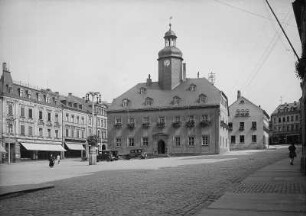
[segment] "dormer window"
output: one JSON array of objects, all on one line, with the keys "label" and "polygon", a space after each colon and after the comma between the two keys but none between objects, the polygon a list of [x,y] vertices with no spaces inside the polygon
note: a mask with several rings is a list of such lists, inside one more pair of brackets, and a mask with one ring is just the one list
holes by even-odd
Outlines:
[{"label": "dormer window", "polygon": [[206,103],[207,96],[204,94],[200,94],[199,97],[199,103]]},{"label": "dormer window", "polygon": [[242,100],[238,103],[240,104],[244,104],[244,100]]},{"label": "dormer window", "polygon": [[141,94],[145,94],[146,92],[146,88],[142,87],[139,89],[139,93]]},{"label": "dormer window", "polygon": [[22,97],[24,96],[24,90],[21,88],[17,89],[19,90],[19,96]]},{"label": "dormer window", "polygon": [[145,106],[151,106],[153,103],[153,99],[148,97],[145,99]]},{"label": "dormer window", "polygon": [[173,101],[173,105],[179,105],[179,104],[181,100],[181,98],[177,96],[174,96],[173,99],[172,103]]},{"label": "dormer window", "polygon": [[195,84],[191,84],[189,88],[189,91],[195,91],[196,89],[196,85]]},{"label": "dormer window", "polygon": [[127,107],[129,104],[129,100],[127,99],[123,99],[122,101],[122,105],[123,107]]}]

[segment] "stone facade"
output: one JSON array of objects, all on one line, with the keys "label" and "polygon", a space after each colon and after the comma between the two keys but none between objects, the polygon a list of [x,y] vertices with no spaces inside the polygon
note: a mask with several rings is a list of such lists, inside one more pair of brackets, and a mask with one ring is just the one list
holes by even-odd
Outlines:
[{"label": "stone facade", "polygon": [[152,82],[150,75],[146,83],[139,83],[113,101],[108,110],[108,137],[109,147],[114,150],[118,150],[119,154],[123,155],[127,154],[133,149],[142,149],[150,155],[174,155],[197,154],[216,154],[229,151],[228,132],[227,128],[228,118],[228,108],[227,98],[223,92],[219,90],[204,78],[190,79],[186,77],[185,65],[183,66],[182,52],[176,46],[176,36],[170,27],[169,31],[165,33],[165,46],[158,54],[158,73],[159,75],[158,82]]},{"label": "stone facade", "polygon": [[[47,159],[50,153],[59,154],[63,157],[66,151],[66,156],[79,157],[88,155],[88,148],[86,144],[86,139],[88,135],[95,134],[99,136],[99,150],[107,149],[107,107],[106,103],[99,102],[94,104],[94,109],[92,113],[92,103],[83,98],[79,98],[70,94],[67,96],[62,96],[57,92],[53,92],[49,89],[44,89],[31,87],[27,84],[18,83],[14,81],[4,62],[3,67],[3,72],[0,82],[0,109],[1,113],[0,120],[1,144],[4,148],[6,152],[1,152],[1,162],[16,162],[22,158],[39,159]],[[81,149],[86,150],[81,156]]]},{"label": "stone facade", "polygon": [[301,143],[301,115],[300,104],[299,102],[295,102],[293,103],[287,103],[279,105],[272,114],[271,117],[271,144],[280,144],[293,143],[297,144]]},{"label": "stone facade", "polygon": [[269,126],[269,116],[264,110],[257,106],[241,95],[241,91],[238,91],[237,99],[229,108],[230,112],[229,125],[229,129],[230,149],[261,149],[268,148],[269,142],[269,134],[268,130]]}]

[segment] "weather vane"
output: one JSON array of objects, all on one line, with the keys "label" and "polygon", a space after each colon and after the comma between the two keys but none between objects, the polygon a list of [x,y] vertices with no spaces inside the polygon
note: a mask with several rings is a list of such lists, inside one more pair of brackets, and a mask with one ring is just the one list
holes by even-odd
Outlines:
[{"label": "weather vane", "polygon": [[171,21],[173,18],[171,15],[169,19],[169,26],[171,31],[171,25],[172,27]]}]

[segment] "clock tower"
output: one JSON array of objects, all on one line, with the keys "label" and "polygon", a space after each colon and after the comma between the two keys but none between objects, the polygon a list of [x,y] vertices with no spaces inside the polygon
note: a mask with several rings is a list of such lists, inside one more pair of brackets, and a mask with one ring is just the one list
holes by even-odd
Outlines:
[{"label": "clock tower", "polygon": [[160,87],[165,90],[171,90],[173,89],[181,83],[182,79],[182,63],[183,59],[182,57],[182,53],[176,46],[176,40],[177,36],[176,35],[171,29],[171,22],[169,25],[169,29],[165,34],[164,39],[165,43],[165,47],[158,53],[158,82]]}]

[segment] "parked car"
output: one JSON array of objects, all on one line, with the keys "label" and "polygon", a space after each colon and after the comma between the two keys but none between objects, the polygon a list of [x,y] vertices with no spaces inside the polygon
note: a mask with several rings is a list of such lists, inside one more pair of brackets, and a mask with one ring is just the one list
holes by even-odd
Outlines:
[{"label": "parked car", "polygon": [[103,150],[105,151],[100,151],[97,156],[97,161],[111,161],[118,160],[118,151],[117,151]]},{"label": "parked car", "polygon": [[144,149],[132,149],[128,155],[126,155],[126,159],[138,158],[143,159],[147,158],[147,153],[142,150]]}]

